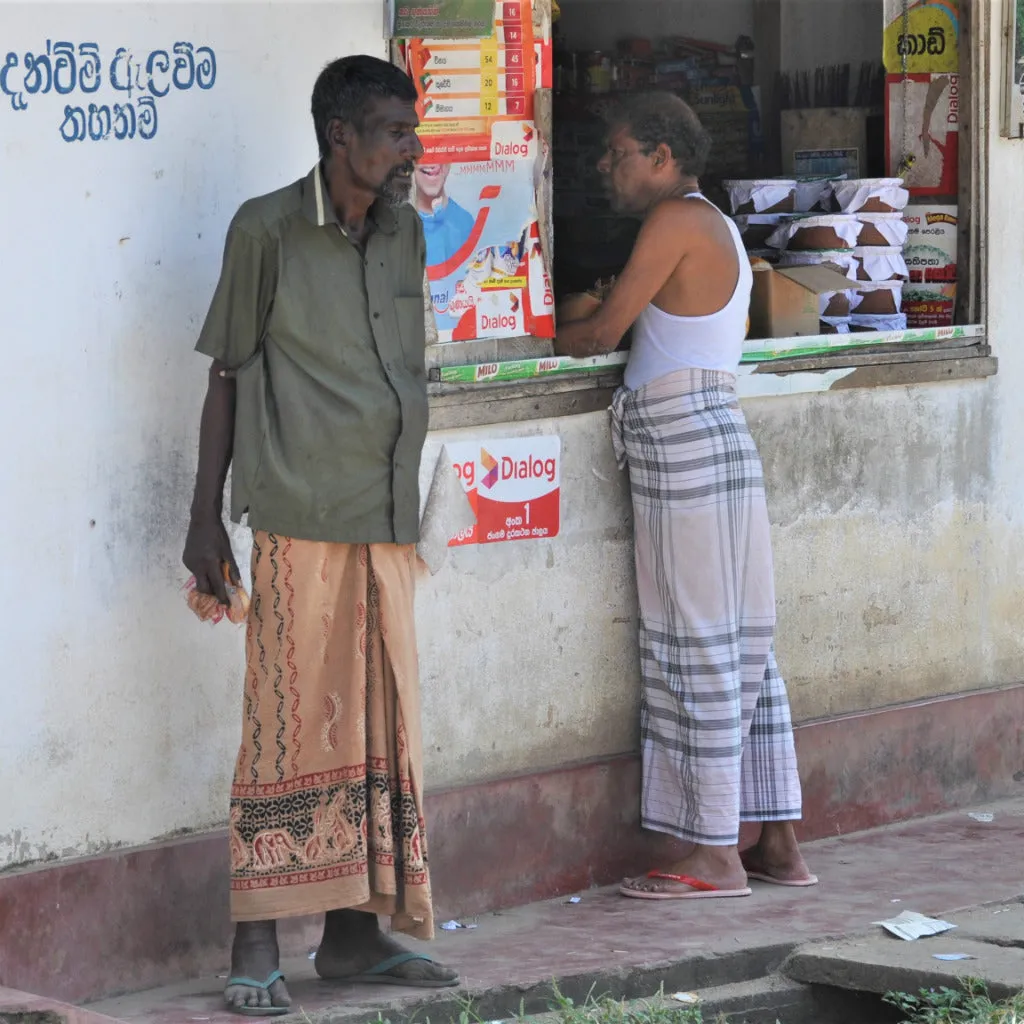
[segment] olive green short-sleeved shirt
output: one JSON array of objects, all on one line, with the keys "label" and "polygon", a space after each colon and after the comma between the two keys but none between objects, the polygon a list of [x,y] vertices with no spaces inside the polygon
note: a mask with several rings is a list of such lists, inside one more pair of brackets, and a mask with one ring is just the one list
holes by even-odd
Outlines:
[{"label": "olive green short-sleeved shirt", "polygon": [[420,217],[410,205],[393,208],[379,201],[370,210],[371,230],[363,252],[345,236],[331,205],[319,165],[303,180],[242,205],[229,226],[221,275],[196,350],[237,370],[237,404],[233,455],[231,516],[237,522],[246,511],[250,527],[299,539],[351,543],[415,543],[418,537],[419,499],[418,472],[427,426],[423,284],[425,247]]}]

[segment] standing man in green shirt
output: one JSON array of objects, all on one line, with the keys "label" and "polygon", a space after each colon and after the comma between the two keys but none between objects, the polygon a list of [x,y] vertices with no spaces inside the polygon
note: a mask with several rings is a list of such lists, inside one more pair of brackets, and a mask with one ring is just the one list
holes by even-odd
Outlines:
[{"label": "standing man in green shirt", "polygon": [[229,226],[221,276],[196,349],[213,359],[201,422],[197,480],[183,559],[200,590],[227,604],[225,576],[240,581],[221,514],[227,471],[232,466],[231,517],[247,515],[254,539],[242,735],[230,800],[231,914],[237,924],[225,1001],[238,1014],[266,1016],[288,1013],[290,999],[280,970],[275,921],[283,917],[327,913],[315,967],[321,978],[434,987],[458,984],[455,973],[401,947],[378,928],[377,914],[391,915],[393,929],[421,938],[432,938],[433,924],[423,809],[422,757],[413,598],[419,507],[418,470],[427,427],[423,293],[425,247],[420,219],[408,201],[415,164],[421,155],[413,84],[400,69],[370,56],[351,56],[327,65],[313,87],[312,112],[321,158],[305,179],[242,205]]}]

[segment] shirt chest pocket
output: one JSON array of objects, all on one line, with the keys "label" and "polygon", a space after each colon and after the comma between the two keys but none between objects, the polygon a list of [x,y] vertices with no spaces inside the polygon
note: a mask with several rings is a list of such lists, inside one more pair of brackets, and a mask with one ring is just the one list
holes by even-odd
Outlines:
[{"label": "shirt chest pocket", "polygon": [[407,366],[418,373],[424,373],[426,340],[425,321],[425,303],[422,295],[395,297],[393,301],[403,355]]}]

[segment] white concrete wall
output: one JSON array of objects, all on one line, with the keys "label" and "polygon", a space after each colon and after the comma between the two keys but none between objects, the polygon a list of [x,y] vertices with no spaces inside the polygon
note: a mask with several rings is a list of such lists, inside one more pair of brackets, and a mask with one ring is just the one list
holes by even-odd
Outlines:
[{"label": "white concrete wall", "polygon": [[861,62],[879,63],[883,26],[883,0],[780,0],[781,29],[780,68],[784,71],[812,71],[816,68],[849,63],[853,70],[853,86],[856,87],[856,76]]},{"label": "white concrete wall", "polygon": [[442,443],[527,436],[558,434],[562,440],[561,517],[560,535],[549,540],[496,543],[451,549],[447,563],[434,578],[425,578],[418,591],[418,636],[424,697],[424,730],[428,784],[441,787],[633,749],[638,738],[637,634],[631,515],[626,475],[618,471],[608,439],[608,416],[602,413],[558,420],[439,433],[429,437],[423,461],[425,488]]},{"label": "white concrete wall", "polygon": [[[224,227],[239,200],[302,174],[315,157],[306,108],[314,72],[331,55],[380,47],[376,5],[260,5],[260,18],[243,16],[247,6],[0,8],[0,37],[20,52],[48,39],[96,40],[107,55],[120,44],[149,48],[182,39],[213,43],[219,60],[216,86],[165,99],[158,136],[149,142],[63,143],[57,132],[64,100],[37,96],[18,114],[1,104],[0,182],[7,242],[0,291],[7,383],[0,424],[8,444],[3,466],[5,672],[0,679],[0,865],[96,850],[221,823],[239,724],[242,636],[225,626],[199,628],[183,605],[179,558],[190,488],[205,366],[190,350],[215,279]],[[1017,279],[1024,243],[1011,215],[1024,182],[1023,143],[992,141],[990,339],[1001,362],[999,377],[986,381],[751,400],[745,405],[766,462],[775,532],[780,617],[779,654],[799,719],[1024,678],[1024,643],[1018,625],[1024,552],[1023,352],[1017,342]],[[559,538],[455,551],[444,570],[421,587],[419,613],[429,783],[435,788],[634,748],[636,734],[637,667],[628,501],[611,459],[603,414],[456,434],[461,440],[557,431],[563,439],[563,525]],[[428,474],[444,435],[431,437],[423,464]]]},{"label": "white concrete wall", "polygon": [[[0,603],[5,661],[0,681],[0,864],[85,852],[113,842],[139,843],[178,829],[210,826],[224,818],[226,773],[238,735],[238,637],[223,628],[198,628],[183,602],[181,555],[206,366],[191,350],[215,283],[227,223],[240,202],[306,174],[318,156],[308,106],[314,78],[325,61],[352,51],[385,55],[380,0],[326,3],[0,4],[2,51],[37,52],[50,41],[97,42],[104,64],[104,83],[95,95],[34,95],[20,112],[0,95],[0,199],[4,249],[0,293],[5,382],[0,431],[5,440],[0,523],[7,541]],[[64,142],[60,133],[65,104],[122,102],[107,78],[108,65],[121,45],[143,58],[180,40],[215,49],[218,70],[212,89],[176,90],[156,102],[159,126],[153,139]]]}]

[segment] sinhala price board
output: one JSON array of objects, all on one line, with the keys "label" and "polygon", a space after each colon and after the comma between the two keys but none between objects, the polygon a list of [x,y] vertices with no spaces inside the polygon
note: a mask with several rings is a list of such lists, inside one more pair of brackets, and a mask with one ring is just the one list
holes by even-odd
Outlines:
[{"label": "sinhala price board", "polygon": [[558,534],[560,522],[560,439],[557,435],[448,444],[447,451],[477,516],[476,525],[450,541],[449,547],[520,540],[552,538]]}]

